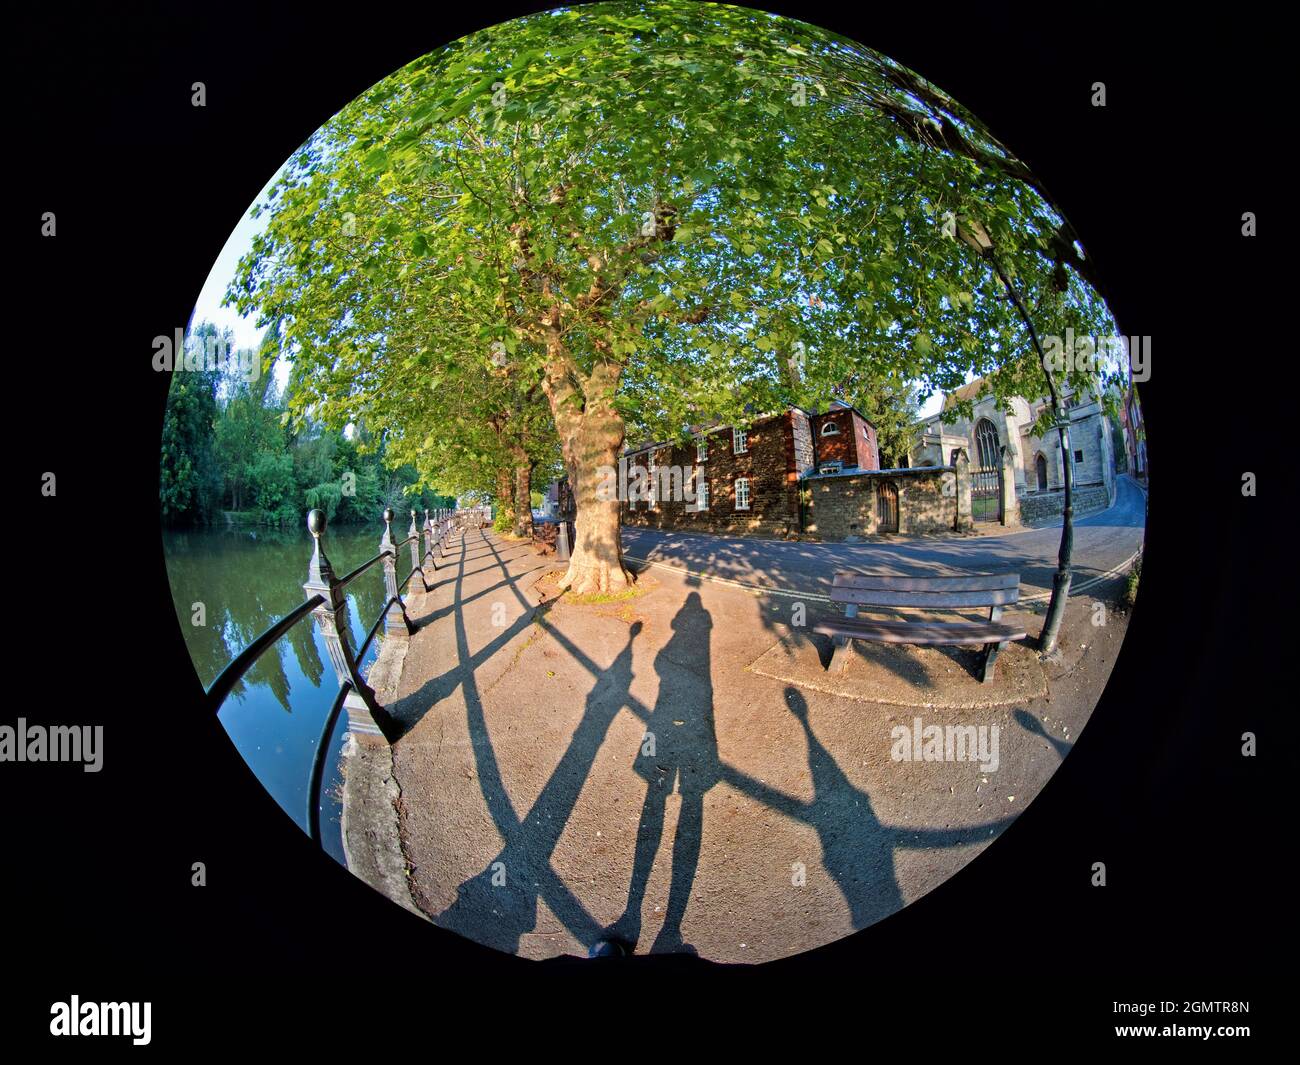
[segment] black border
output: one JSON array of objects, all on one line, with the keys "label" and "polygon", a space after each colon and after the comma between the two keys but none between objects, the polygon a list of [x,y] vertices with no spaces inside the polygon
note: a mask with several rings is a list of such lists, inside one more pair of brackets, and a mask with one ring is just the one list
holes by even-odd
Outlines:
[{"label": "black border", "polygon": [[[157,444],[166,381],[149,369],[152,337],[182,324],[224,239],[275,167],[339,106],[410,58],[486,24],[551,5],[317,7],[235,4],[85,10],[49,5],[24,12],[10,41],[11,227],[17,264],[7,376],[23,535],[10,542],[10,718],[109,723],[107,771],[97,776],[68,767],[3,766],[9,966],[22,980],[0,1008],[0,1036],[46,1040],[50,1001],[67,996],[154,1002],[155,1046],[236,1048],[262,1028],[288,1048],[377,1040],[376,1052],[467,1038],[488,1052],[533,1005],[546,1005],[549,1024],[517,1032],[541,1048],[589,1050],[604,1021],[660,1047],[688,1017],[711,1019],[719,1035],[787,1030],[800,1042],[895,1033],[919,1047],[950,1037],[973,1049],[1001,1050],[1042,1034],[1048,1047],[1112,1041],[1112,999],[1252,999],[1256,1032],[1267,1026],[1259,964],[1287,925],[1272,871],[1285,836],[1264,784],[1280,770],[1280,600],[1287,594],[1283,528],[1286,342],[1272,335],[1270,308],[1292,305],[1263,250],[1285,238],[1276,146],[1287,140],[1279,106],[1282,38],[1245,4],[1218,15],[1113,3],[1046,11],[1034,4],[843,6],[806,0],[763,5],[857,38],[933,79],[981,118],[1043,178],[1095,258],[1122,332],[1154,336],[1153,380],[1140,388],[1155,467],[1142,591],[1115,672],[1090,724],[1048,787],[991,849],[950,881],[881,925],[812,953],[751,970],[723,970],[682,959],[532,964],[491,953],[404,915],[317,852],[254,781],[215,723],[198,713],[199,688],[171,612],[157,529]],[[39,497],[39,473],[58,470],[58,497]],[[58,212],[58,238],[39,237],[39,213]],[[1108,862],[1109,887],[1089,887],[1091,861]],[[193,860],[208,863],[209,887],[188,886]],[[1261,236],[1241,238],[1242,211],[1258,213]],[[1240,734],[1257,733],[1260,756],[1240,758]],[[208,107],[189,106],[191,81],[207,83]],[[1260,497],[1241,497],[1242,471],[1258,474]],[[754,996],[770,994],[789,1011],[753,1010]],[[1096,80],[1107,83],[1108,107],[1088,103]]]}]

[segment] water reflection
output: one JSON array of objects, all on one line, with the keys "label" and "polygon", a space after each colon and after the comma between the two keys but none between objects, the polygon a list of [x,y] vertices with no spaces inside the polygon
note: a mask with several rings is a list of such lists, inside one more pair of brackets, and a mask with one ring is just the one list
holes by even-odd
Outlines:
[{"label": "water reflection", "polygon": [[[173,600],[190,655],[205,689],[228,663],[270,625],[302,602],[312,539],[306,530],[254,529],[164,531],[163,540]],[[226,701],[220,715],[222,725],[260,782],[302,829],[307,832],[305,803],[310,767],[319,733],[338,689],[323,640],[309,617],[296,625],[252,667]],[[324,546],[338,574],[342,575],[377,554],[382,525],[344,527],[327,531]],[[341,784],[339,757],[347,716],[342,713],[330,739],[324,782],[321,825],[326,849],[342,863],[337,790]],[[349,623],[355,649],[385,603],[381,566],[376,565],[348,586]],[[377,652],[374,644],[362,666],[367,666]]]}]

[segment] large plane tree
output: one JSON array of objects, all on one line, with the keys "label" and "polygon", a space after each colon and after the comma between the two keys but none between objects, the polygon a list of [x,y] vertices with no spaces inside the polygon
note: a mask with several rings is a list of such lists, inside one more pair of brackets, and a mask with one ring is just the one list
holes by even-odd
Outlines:
[{"label": "large plane tree", "polygon": [[[816,403],[851,380],[858,389],[949,391],[980,373],[1000,399],[1049,393],[1027,321],[1042,334],[1112,330],[1082,247],[1032,175],[966,112],[931,84],[868,49],[800,22],[748,10],[670,0],[662,3],[599,4],[529,16],[485,30],[413,62],[347,105],[290,160],[264,206],[271,216],[229,292],[242,308],[283,315],[302,378],[318,401],[427,442],[452,431],[437,392],[453,380],[490,378],[519,402],[545,410],[575,490],[578,534],[565,584],[580,592],[614,590],[630,581],[619,547],[619,501],[601,496],[605,473],[617,464],[630,419],[640,429],[682,433],[703,422],[741,422],[793,402]],[[1052,389],[1094,384],[1088,373],[1069,371]],[[997,255],[964,238],[982,232]]]}]

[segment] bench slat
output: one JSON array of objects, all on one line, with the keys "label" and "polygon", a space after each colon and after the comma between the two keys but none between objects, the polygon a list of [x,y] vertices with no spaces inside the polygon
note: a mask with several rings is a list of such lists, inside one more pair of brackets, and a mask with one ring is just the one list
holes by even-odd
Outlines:
[{"label": "bench slat", "polygon": [[884,622],[840,619],[818,623],[812,627],[814,632],[831,636],[841,636],[873,642],[924,645],[949,645],[982,644],[1024,639],[1027,634],[1024,629],[1010,625],[986,622],[949,623],[927,622]]},{"label": "bench slat", "polygon": [[925,592],[997,590],[1019,588],[1019,573],[991,574],[979,574],[936,577],[896,576],[885,574],[867,574],[842,571],[834,574],[833,589],[888,590]]},{"label": "bench slat", "polygon": [[873,606],[911,606],[921,608],[946,609],[1014,604],[1018,601],[1019,590],[1015,588],[975,591],[916,591],[885,589],[834,588],[830,597],[833,603]]}]

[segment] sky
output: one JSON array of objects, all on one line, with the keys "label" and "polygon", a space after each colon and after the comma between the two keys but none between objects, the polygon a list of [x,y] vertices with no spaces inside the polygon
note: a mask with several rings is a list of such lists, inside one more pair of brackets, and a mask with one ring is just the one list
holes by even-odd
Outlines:
[{"label": "sky", "polygon": [[[265,329],[258,327],[256,313],[243,318],[234,307],[221,307],[227,286],[235,274],[240,258],[250,250],[253,238],[265,228],[268,216],[255,220],[248,215],[255,203],[263,201],[280,172],[276,171],[249,205],[232,231],[211,269],[195,304],[187,332],[200,322],[209,321],[221,328],[230,328],[234,335],[234,350],[257,348]],[[278,360],[275,369],[275,387],[282,389],[287,380],[288,366],[284,360]]]},{"label": "sky", "polygon": [[[256,314],[242,318],[234,308],[221,306],[227,286],[235,274],[239,260],[250,249],[253,238],[264,229],[268,216],[253,220],[246,210],[230,235],[212,267],[196,302],[189,325],[190,329],[200,321],[209,321],[221,328],[229,327],[234,332],[234,350],[250,348],[256,349],[265,330],[256,325]],[[924,418],[942,409],[943,395],[934,395],[920,406],[920,417]],[[287,380],[289,367],[286,359],[277,360],[275,371],[275,387],[282,390]],[[256,203],[264,200],[271,186],[279,175],[278,170],[249,205],[249,210]]]}]

